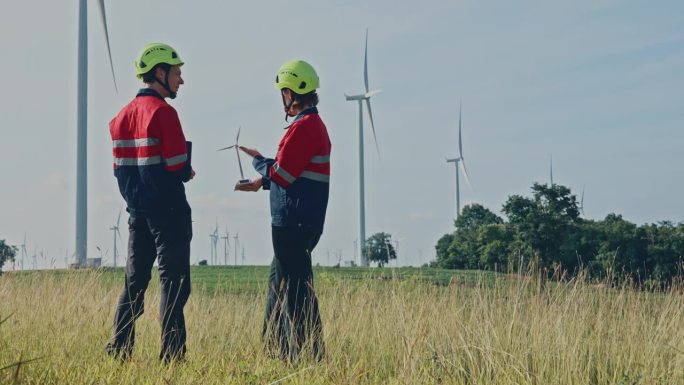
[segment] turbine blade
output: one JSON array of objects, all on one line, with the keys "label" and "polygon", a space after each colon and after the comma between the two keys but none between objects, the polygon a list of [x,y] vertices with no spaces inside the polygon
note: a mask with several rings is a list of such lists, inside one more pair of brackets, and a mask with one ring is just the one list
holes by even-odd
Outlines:
[{"label": "turbine blade", "polygon": [[468,173],[466,168],[465,163],[463,158],[460,158],[460,162],[459,162],[464,175],[464,177],[467,183],[469,188],[472,190],[472,186],[470,182]]},{"label": "turbine blade", "polygon": [[112,57],[108,32],[107,22],[105,8],[104,0],[98,0],[101,18],[101,21],[104,29],[107,49],[108,53],[113,80],[116,92],[118,93],[118,89],[114,70]]},{"label": "turbine blade", "polygon": [[376,150],[378,154],[378,155],[380,159],[380,155],[378,143],[375,130],[374,128],[374,124],[370,101],[369,99],[366,99],[366,103],[369,116],[371,124],[372,131],[374,139]]},{"label": "turbine blade", "polygon": [[117,232],[118,230],[118,229],[121,217],[122,212],[122,208],[121,208],[118,216],[117,223],[116,228],[117,226]]},{"label": "turbine blade", "polygon": [[459,157],[463,159],[462,144],[462,137],[461,133],[462,129],[462,102],[460,103],[459,112],[459,132],[458,139],[459,153]]},{"label": "turbine blade", "polygon": [[236,145],[232,145],[230,146],[218,149],[217,151],[220,151],[234,148],[235,146],[236,148]]},{"label": "turbine blade", "polygon": [[241,130],[241,125],[238,130],[238,131],[236,139],[236,145],[238,145],[239,141],[240,132]]},{"label": "turbine blade", "polygon": [[368,33],[368,29],[366,29],[365,51],[364,54],[364,77],[365,91],[368,92],[369,90],[368,80],[367,59],[367,51]]}]

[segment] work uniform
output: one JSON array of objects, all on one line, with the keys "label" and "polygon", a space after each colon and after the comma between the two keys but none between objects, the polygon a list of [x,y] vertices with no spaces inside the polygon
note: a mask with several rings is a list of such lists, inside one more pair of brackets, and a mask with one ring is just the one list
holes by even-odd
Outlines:
[{"label": "work uniform", "polygon": [[150,280],[154,261],[158,259],[161,288],[161,307],[162,344],[160,358],[166,360],[183,358],[186,350],[186,332],[183,308],[190,294],[190,243],[192,235],[190,206],[187,201],[183,183],[190,179],[192,171],[188,159],[188,148],[177,113],[158,93],[151,89],[142,89],[132,101],[122,109],[109,125],[113,145],[114,169],[120,192],[126,202],[129,215],[129,236],[125,283],[119,299],[115,317],[115,332],[113,340],[106,348],[111,355],[127,357],[131,354],[135,338],[135,321],[144,311],[144,296]]},{"label": "work uniform", "polygon": [[309,346],[318,359],[323,355],[322,327],[317,299],[313,289],[313,278],[311,254],[322,233],[325,220],[329,191],[331,145],[326,128],[314,106],[297,115],[280,142],[275,160],[256,155],[252,163],[262,178],[262,185],[265,190],[270,190],[270,202],[274,256],[271,267],[265,317],[263,327],[263,337],[268,351],[294,361],[302,347]]}]

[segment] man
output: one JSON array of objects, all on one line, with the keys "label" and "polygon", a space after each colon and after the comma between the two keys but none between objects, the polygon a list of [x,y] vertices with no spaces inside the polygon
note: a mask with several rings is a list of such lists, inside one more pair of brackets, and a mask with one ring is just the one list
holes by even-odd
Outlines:
[{"label": "man", "polygon": [[137,76],[146,84],[132,101],[122,109],[109,125],[113,143],[114,171],[121,195],[125,199],[130,216],[129,225],[128,257],[125,274],[125,284],[119,299],[114,322],[115,333],[106,350],[112,356],[122,359],[130,359],[135,339],[135,321],[144,311],[144,295],[150,280],[153,263],[158,259],[161,293],[161,324],[162,330],[160,359],[166,362],[183,359],[186,351],[186,333],[183,308],[190,294],[190,243],[192,235],[190,206],[187,202],[183,183],[193,178],[195,174],[190,165],[188,148],[176,110],[165,102],[166,98],[175,98],[179,88],[184,82],[181,76],[181,67],[184,63],[173,48],[165,44],[153,43],[144,47],[135,63]]},{"label": "man", "polygon": [[265,158],[257,150],[241,147],[242,151],[253,157],[253,165],[261,176],[247,184],[237,185],[237,189],[243,191],[257,191],[262,187],[270,190],[270,202],[274,256],[271,268],[265,318],[263,328],[263,337],[268,351],[290,361],[296,360],[302,348],[310,348],[316,359],[322,359],[324,352],[321,322],[317,299],[314,292],[311,254],[323,231],[329,191],[331,145],[326,128],[317,111],[319,79],[313,67],[302,60],[293,60],[284,64],[277,73],[275,87],[280,91],[287,121],[288,117],[295,117],[282,138],[275,159]]}]

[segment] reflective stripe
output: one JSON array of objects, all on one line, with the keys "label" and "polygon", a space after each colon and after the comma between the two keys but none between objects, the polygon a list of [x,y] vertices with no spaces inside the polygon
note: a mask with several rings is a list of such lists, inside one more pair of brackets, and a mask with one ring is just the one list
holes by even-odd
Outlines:
[{"label": "reflective stripe", "polygon": [[293,183],[294,182],[296,178],[295,178],[282,168],[278,163],[274,163],[273,167],[275,172],[289,183]]},{"label": "reflective stripe", "polygon": [[161,156],[151,156],[153,157],[131,158],[115,158],[114,163],[118,166],[143,166],[161,164],[162,160]]},{"label": "reflective stripe", "polygon": [[312,163],[320,164],[329,163],[330,159],[330,155],[326,155],[324,156],[313,156],[311,160],[311,164]]},{"label": "reflective stripe", "polygon": [[321,182],[329,183],[329,175],[319,173],[310,171],[304,171],[301,173],[301,177]]},{"label": "reflective stripe", "polygon": [[182,163],[186,161],[187,161],[187,154],[182,154],[174,157],[168,158],[165,159],[165,161],[167,166],[174,166]]},{"label": "reflective stripe", "polygon": [[116,148],[143,147],[148,146],[158,145],[160,141],[156,138],[141,138],[143,139],[121,140],[113,140],[113,147]]}]

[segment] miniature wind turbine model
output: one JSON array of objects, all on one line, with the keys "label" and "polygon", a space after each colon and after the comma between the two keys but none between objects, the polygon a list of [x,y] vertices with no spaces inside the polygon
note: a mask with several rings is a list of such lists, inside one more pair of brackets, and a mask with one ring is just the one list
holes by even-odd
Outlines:
[{"label": "miniature wind turbine model", "polygon": [[241,127],[239,127],[237,135],[235,144],[227,147],[222,148],[216,151],[221,151],[230,149],[234,148],[235,149],[239,167],[241,179],[237,182],[235,186],[236,191],[239,185],[251,183],[249,179],[245,179],[241,163],[239,147],[239,139]]}]

